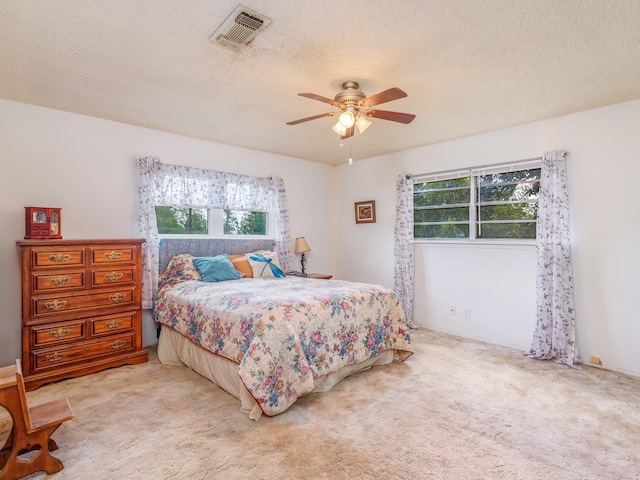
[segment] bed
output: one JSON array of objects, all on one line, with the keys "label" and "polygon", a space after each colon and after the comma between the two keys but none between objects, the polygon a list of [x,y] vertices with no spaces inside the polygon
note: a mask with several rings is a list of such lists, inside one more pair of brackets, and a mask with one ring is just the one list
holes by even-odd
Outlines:
[{"label": "bed", "polygon": [[[182,253],[161,251],[161,270],[158,296],[154,309],[154,319],[162,326],[158,349],[159,360],[164,364],[184,364],[241,400],[241,408],[251,419],[258,420],[262,415],[273,416],[285,411],[300,397],[311,392],[326,392],[344,377],[376,365],[384,365],[396,360],[403,361],[411,355],[410,336],[404,320],[404,313],[394,292],[381,286],[336,280],[320,280],[291,276],[263,278],[254,268],[255,276],[244,275],[232,280],[212,281],[199,274],[202,268],[199,257],[225,257],[221,250],[267,251],[259,259],[270,257],[269,245],[244,244],[230,245],[219,242],[205,254],[202,248],[191,249],[194,253],[185,253],[185,245],[171,247],[181,249]],[[272,266],[256,262],[263,272]],[[235,255],[244,263],[244,253]]]}]

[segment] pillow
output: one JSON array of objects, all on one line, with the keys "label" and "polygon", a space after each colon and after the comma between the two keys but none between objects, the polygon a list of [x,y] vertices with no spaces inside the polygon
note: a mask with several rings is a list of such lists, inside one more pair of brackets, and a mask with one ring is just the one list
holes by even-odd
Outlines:
[{"label": "pillow", "polygon": [[[234,254],[229,256],[229,258],[233,264],[236,269],[247,278],[253,278],[253,271],[250,264],[248,259],[247,254]],[[270,251],[266,250],[258,250],[252,253],[271,253]]]},{"label": "pillow", "polygon": [[233,265],[240,273],[244,275],[245,278],[249,278],[253,277],[253,272],[249,263],[247,256],[244,254],[237,254],[235,255],[230,255],[229,258]]},{"label": "pillow", "polygon": [[172,257],[164,271],[160,276],[158,282],[158,290],[168,285],[174,285],[183,281],[194,280],[201,281],[201,275],[193,263],[194,256],[188,254],[181,254]]},{"label": "pillow", "polygon": [[193,259],[193,263],[199,271],[204,282],[215,282],[240,279],[242,276],[236,269],[231,262],[227,254],[223,254],[213,257],[199,257]]},{"label": "pillow", "polygon": [[277,253],[275,252],[267,252],[257,253],[257,252],[246,255],[250,264],[254,278],[263,278],[284,277],[285,275],[280,265]]}]

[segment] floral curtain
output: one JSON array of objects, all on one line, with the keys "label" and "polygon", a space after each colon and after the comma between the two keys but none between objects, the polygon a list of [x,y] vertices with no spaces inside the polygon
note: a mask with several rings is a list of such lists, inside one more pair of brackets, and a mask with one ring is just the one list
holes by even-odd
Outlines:
[{"label": "floral curtain", "polygon": [[293,253],[290,238],[289,216],[287,198],[283,180],[279,177],[272,177],[272,187],[275,193],[275,205],[277,205],[278,214],[277,221],[277,234],[275,240],[275,248],[278,253],[282,266],[285,272],[289,271],[294,269],[293,260]]},{"label": "floral curtain", "polygon": [[575,367],[575,363],[580,361],[576,338],[572,269],[570,252],[569,229],[569,212],[565,152],[563,151],[545,152],[542,162],[540,192],[538,202],[537,241],[538,258],[537,275],[537,300],[536,309],[537,323],[531,348],[526,355],[532,358],[554,360],[555,362]]},{"label": "floral curtain", "polygon": [[159,159],[151,157],[137,158],[137,187],[136,236],[147,239],[142,245],[143,270],[142,289],[142,308],[147,309],[152,308],[158,281],[158,268],[159,262],[158,247],[159,241],[155,210],[155,178],[159,169],[160,163]]},{"label": "floral curtain", "polygon": [[293,266],[289,226],[287,199],[282,179],[277,177],[257,177],[183,166],[162,164],[157,158],[141,158],[137,161],[138,171],[138,197],[137,220],[138,234],[147,240],[143,255],[144,278],[143,285],[143,309],[152,307],[157,284],[158,272],[158,245],[159,241],[155,213],[155,205],[261,211],[277,211],[277,228],[274,236],[277,250],[283,269],[288,272]]},{"label": "floral curtain", "polygon": [[398,177],[396,185],[396,209],[395,242],[394,252],[395,258],[394,281],[394,289],[405,312],[407,324],[411,328],[418,329],[419,325],[415,324],[412,319],[414,294],[414,241],[413,232],[414,228],[413,207],[413,179],[411,175],[402,174]]}]

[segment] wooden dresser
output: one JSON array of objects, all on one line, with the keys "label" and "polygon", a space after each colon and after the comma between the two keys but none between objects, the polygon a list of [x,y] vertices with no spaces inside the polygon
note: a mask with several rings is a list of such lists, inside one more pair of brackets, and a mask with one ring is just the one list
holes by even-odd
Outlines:
[{"label": "wooden dresser", "polygon": [[143,239],[113,239],[109,240],[26,240],[16,242],[21,249],[22,267],[22,358],[25,386],[28,391],[47,383],[97,372],[107,368],[147,362],[148,353],[142,346],[142,330],[141,288],[142,270],[141,247]]}]

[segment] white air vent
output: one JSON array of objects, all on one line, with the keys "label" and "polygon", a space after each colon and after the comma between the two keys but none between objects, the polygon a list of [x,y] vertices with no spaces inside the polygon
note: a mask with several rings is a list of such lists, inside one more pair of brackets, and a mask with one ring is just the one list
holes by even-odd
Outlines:
[{"label": "white air vent", "polygon": [[214,33],[210,38],[212,42],[236,49],[249,45],[254,39],[258,32],[262,31],[270,24],[272,20],[259,13],[241,5],[239,5]]}]

